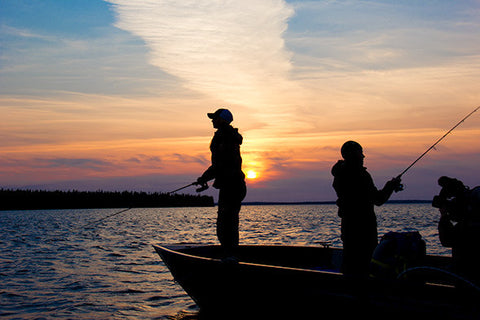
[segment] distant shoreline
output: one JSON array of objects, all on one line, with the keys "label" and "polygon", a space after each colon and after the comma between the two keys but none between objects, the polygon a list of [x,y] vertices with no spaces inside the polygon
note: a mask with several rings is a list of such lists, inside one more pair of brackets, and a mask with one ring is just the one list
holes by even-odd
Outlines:
[{"label": "distant shoreline", "polygon": [[[153,193],[124,191],[120,192],[94,191],[78,191],[74,190],[68,191],[20,190],[0,189],[0,211],[13,210],[43,210],[66,209],[95,209],[106,208],[110,209],[127,208],[203,207],[210,207],[218,205],[211,196],[206,196],[182,194]],[[288,205],[335,205],[336,201],[248,201],[241,204],[245,206]],[[387,202],[389,204],[424,204],[431,203],[431,200],[392,200]]]},{"label": "distant shoreline", "polygon": [[69,209],[134,208],[187,207],[210,207],[214,206],[214,200],[212,196],[160,193],[134,192],[128,191],[116,192],[100,191],[78,191],[74,190],[68,191],[20,190],[0,189],[0,211],[13,210],[42,210]]},{"label": "distant shoreline", "polygon": [[[337,203],[334,201],[298,201],[286,202],[264,201],[266,202],[260,201],[250,201],[248,202],[244,202],[241,204],[246,206],[259,205],[334,205]],[[431,200],[391,200],[386,203],[389,204],[428,204],[432,202]]]}]

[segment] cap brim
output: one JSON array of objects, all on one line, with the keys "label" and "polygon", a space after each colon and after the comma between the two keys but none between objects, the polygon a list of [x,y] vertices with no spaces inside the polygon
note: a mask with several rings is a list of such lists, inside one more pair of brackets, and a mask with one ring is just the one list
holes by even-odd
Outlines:
[{"label": "cap brim", "polygon": [[207,113],[208,118],[213,119],[217,117],[218,116],[214,113]]}]

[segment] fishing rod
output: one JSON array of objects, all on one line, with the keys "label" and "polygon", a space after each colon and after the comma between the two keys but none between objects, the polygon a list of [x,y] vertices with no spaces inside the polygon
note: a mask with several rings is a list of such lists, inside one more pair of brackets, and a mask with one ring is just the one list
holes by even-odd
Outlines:
[{"label": "fishing rod", "polygon": [[167,194],[171,194],[179,191],[194,185],[197,183],[195,182],[184,186],[172,191],[168,192],[167,193]]},{"label": "fishing rod", "polygon": [[172,191],[171,191],[166,194],[171,194],[189,187],[195,185],[200,185],[200,187],[196,189],[196,192],[201,192],[208,189],[209,187],[207,183],[202,183],[194,182],[187,185]]},{"label": "fishing rod", "polygon": [[480,106],[476,108],[461,120],[454,126],[448,131],[431,146],[421,155],[411,164],[401,173],[396,178],[400,178],[412,167],[421,159],[432,149],[434,149],[437,144],[441,141],[448,135],[456,128],[478,110],[480,109]]},{"label": "fishing rod", "polygon": [[[197,192],[201,192],[209,188],[208,184],[207,183],[199,184],[198,182],[194,182],[187,185],[172,191],[165,193],[168,195],[184,189],[191,186],[196,185],[201,185],[199,186],[201,187],[196,189]],[[132,209],[132,207],[131,207],[106,216],[98,220],[89,223],[84,226],[88,227],[92,225],[97,224],[107,219]]]}]

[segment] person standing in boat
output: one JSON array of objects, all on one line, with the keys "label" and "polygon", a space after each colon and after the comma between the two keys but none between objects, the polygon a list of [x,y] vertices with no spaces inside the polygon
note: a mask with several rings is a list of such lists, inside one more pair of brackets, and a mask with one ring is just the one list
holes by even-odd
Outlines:
[{"label": "person standing in boat", "polygon": [[206,114],[212,121],[213,127],[217,130],[214,135],[210,145],[211,155],[211,166],[197,179],[196,184],[200,185],[204,185],[210,180],[215,179],[213,187],[219,189],[217,227],[217,236],[225,252],[226,257],[234,255],[239,243],[239,214],[241,207],[241,203],[246,195],[246,191],[245,176],[242,170],[242,160],[240,150],[243,138],[236,128],[232,128],[233,114],[227,109],[220,108],[213,113]]},{"label": "person standing in boat", "polygon": [[432,206],[438,208],[441,215],[438,226],[439,235],[440,241],[443,246],[452,248],[452,255],[454,272],[480,285],[480,191],[480,187],[476,187],[471,189],[466,186],[458,179],[443,176],[439,178],[438,183],[442,188],[439,195],[434,197],[432,202]]},{"label": "person standing in boat", "polygon": [[346,141],[341,148],[341,154],[344,160],[339,160],[333,167],[331,172],[334,177],[333,186],[337,195],[338,214],[341,219],[341,237],[343,244],[343,257],[342,272],[347,275],[368,276],[370,263],[373,252],[378,243],[377,226],[374,205],[380,206],[388,200],[394,190],[399,190],[401,185],[401,179],[397,177],[392,179],[386,183],[383,189],[378,190],[371,176],[363,165],[365,156],[361,145],[354,141]]}]

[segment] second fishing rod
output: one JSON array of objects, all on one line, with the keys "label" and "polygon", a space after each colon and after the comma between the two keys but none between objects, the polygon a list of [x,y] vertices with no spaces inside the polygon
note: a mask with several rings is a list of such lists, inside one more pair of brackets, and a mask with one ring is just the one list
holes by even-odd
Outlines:
[{"label": "second fishing rod", "polygon": [[[472,115],[477,111],[480,109],[480,105],[472,111],[463,118],[457,123],[441,137],[423,153],[405,169],[395,178],[400,179],[401,179],[402,176],[408,171],[420,160],[438,144],[447,136],[454,130],[459,126]],[[395,191],[397,192],[403,190],[403,185],[399,185],[402,186],[396,190]]]}]

